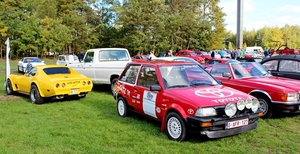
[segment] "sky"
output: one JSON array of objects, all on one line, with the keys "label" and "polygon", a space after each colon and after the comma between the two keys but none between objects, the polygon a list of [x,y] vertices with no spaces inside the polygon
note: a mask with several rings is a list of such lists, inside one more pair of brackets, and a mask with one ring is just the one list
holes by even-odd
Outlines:
[{"label": "sky", "polygon": [[[296,25],[300,26],[300,0],[241,0],[244,2],[243,25],[243,29],[246,29],[248,31],[257,30],[265,26],[270,27],[276,27],[274,26],[282,27],[287,24],[292,25]],[[226,14],[225,19],[226,29],[236,34],[237,28],[237,0],[220,0],[219,7],[223,8],[223,12]]]}]

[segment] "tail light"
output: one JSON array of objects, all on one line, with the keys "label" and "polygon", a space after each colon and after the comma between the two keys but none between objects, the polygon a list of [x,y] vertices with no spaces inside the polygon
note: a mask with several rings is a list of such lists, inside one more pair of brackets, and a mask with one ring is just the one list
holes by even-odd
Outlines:
[{"label": "tail light", "polygon": [[91,83],[91,81],[88,81],[87,84],[90,85]]},{"label": "tail light", "polygon": [[60,85],[59,83],[56,83],[55,87],[56,86],[57,89]]},{"label": "tail light", "polygon": [[84,85],[87,83],[84,81],[81,83]]},{"label": "tail light", "polygon": [[65,87],[65,83],[61,83],[63,84],[60,86]]}]

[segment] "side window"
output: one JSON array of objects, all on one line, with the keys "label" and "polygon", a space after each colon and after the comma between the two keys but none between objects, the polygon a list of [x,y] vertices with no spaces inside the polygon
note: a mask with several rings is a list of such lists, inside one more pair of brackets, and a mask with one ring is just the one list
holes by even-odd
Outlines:
[{"label": "side window", "polygon": [[93,62],[94,56],[94,52],[87,52],[85,57],[84,62],[89,63]]},{"label": "side window", "polygon": [[296,72],[297,70],[297,62],[292,60],[281,60],[279,66],[279,71],[288,72]]},{"label": "side window", "polygon": [[140,68],[140,65],[132,65],[128,67],[127,67],[125,71],[123,73],[120,78],[121,81],[127,82],[133,84],[135,84],[139,68]]},{"label": "side window", "polygon": [[223,76],[223,73],[230,73],[230,69],[229,69],[228,65],[220,64],[214,64],[210,72],[212,75],[217,76]]},{"label": "side window", "polygon": [[277,70],[278,62],[278,60],[272,60],[270,61],[269,61],[263,64],[263,66],[264,66],[266,70]]},{"label": "side window", "polygon": [[37,68],[32,68],[28,74],[30,76],[35,76],[36,72],[37,72]]},{"label": "side window", "polygon": [[154,67],[147,66],[143,66],[140,72],[139,76],[138,85],[144,87],[150,88],[151,85],[159,85],[159,83],[157,77],[156,72]]}]

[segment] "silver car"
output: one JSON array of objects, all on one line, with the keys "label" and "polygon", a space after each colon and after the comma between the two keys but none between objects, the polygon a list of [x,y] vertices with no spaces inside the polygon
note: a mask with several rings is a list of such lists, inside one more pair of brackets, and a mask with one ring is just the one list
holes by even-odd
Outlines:
[{"label": "silver car", "polygon": [[39,65],[45,65],[44,61],[41,60],[37,57],[25,57],[21,59],[18,63],[18,72],[21,73],[25,73],[25,70],[27,66],[28,62],[29,58],[30,59],[30,63],[31,63],[33,67]]}]

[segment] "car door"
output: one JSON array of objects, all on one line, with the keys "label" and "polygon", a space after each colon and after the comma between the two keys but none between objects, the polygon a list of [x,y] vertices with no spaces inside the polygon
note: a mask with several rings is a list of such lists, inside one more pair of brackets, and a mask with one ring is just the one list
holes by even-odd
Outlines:
[{"label": "car door", "polygon": [[137,101],[142,103],[138,104],[138,109],[143,113],[146,115],[156,119],[161,117],[161,107],[158,103],[157,99],[161,94],[161,92],[157,91],[150,91],[150,86],[158,86],[160,85],[158,79],[156,71],[154,66],[147,65],[143,65],[141,69],[139,75],[137,85],[134,89],[134,92],[137,96]]},{"label": "car door", "polygon": [[22,93],[29,94],[32,80],[33,76],[35,76],[35,74],[37,70],[37,68],[32,68],[31,71],[25,74],[19,79],[22,82],[19,82],[19,89]]},{"label": "car door", "polygon": [[282,77],[294,79],[300,79],[300,74],[299,76],[300,70],[299,65],[300,65],[298,61],[294,60],[288,60],[290,59],[284,60],[283,59],[279,61],[278,73],[275,75]]},{"label": "car door", "polygon": [[81,67],[78,72],[79,72],[85,75],[90,78],[94,81],[95,79],[95,74],[94,67],[95,69],[94,65],[95,57],[94,58],[95,54],[94,51],[87,51],[85,58],[83,63],[77,65],[80,65]]}]

